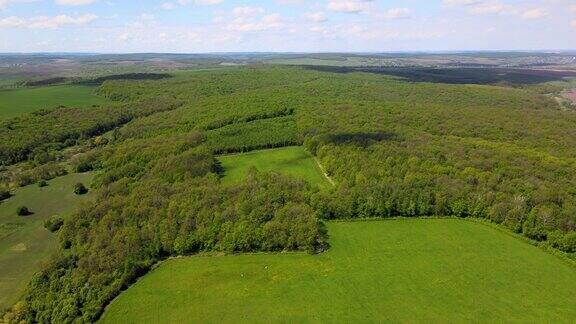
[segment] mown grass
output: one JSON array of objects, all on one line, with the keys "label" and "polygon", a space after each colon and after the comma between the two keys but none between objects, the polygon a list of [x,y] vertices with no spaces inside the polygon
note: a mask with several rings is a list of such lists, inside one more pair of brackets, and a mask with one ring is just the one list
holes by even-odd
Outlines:
[{"label": "mown grass", "polygon": [[331,250],[320,255],[292,254],[264,254],[228,256],[200,256],[168,260],[110,304],[102,319],[103,323],[195,322],[199,323],[342,322],[524,322],[571,322],[576,316],[576,300],[573,294],[576,288],[576,270],[562,260],[516,238],[482,224],[454,219],[405,219],[401,220],[329,223]]},{"label": "mown grass", "polygon": [[302,147],[287,147],[274,149],[254,151],[242,154],[227,155],[218,157],[222,165],[224,172],[223,183],[233,184],[243,181],[251,168],[255,168],[259,171],[268,172],[272,171],[287,174],[308,181],[311,185],[315,185],[321,188],[328,188],[330,185],[311,155]]},{"label": "mown grass", "polygon": [[[40,270],[42,264],[47,261],[56,247],[55,235],[51,233],[43,227],[43,221],[54,215],[65,215],[71,212],[84,202],[89,201],[93,197],[91,193],[84,196],[78,196],[73,193],[74,184],[82,182],[88,186],[92,177],[91,173],[71,174],[51,180],[46,187],[39,188],[36,184],[14,190],[14,196],[0,203],[0,311],[15,302],[26,286],[35,272]],[[17,216],[16,209],[23,205],[27,207],[34,213],[28,216]]]},{"label": "mown grass", "polygon": [[36,111],[42,109],[47,109],[54,108],[61,105],[65,106],[82,108],[94,105],[101,105],[110,101],[95,94],[95,87],[91,86],[69,85],[60,85],[58,86],[52,86],[4,90],[0,90],[0,120],[11,118],[19,115]]}]

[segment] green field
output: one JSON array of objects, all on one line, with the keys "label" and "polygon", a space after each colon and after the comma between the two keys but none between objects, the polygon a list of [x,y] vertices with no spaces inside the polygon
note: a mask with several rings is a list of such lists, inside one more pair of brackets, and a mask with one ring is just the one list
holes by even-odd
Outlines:
[{"label": "green field", "polygon": [[92,105],[100,105],[108,102],[106,99],[95,94],[95,87],[91,86],[69,85],[60,85],[58,86],[52,86],[29,88],[24,88],[9,90],[0,90],[0,120],[9,118],[43,109],[54,108],[61,105],[72,107],[88,107]]},{"label": "green field", "polygon": [[282,322],[504,322],[572,322],[576,317],[576,270],[566,262],[510,235],[483,224],[455,219],[405,219],[401,220],[329,223],[331,250],[320,255],[292,254],[263,254],[228,256],[200,256],[168,260],[110,304],[102,319],[103,323],[167,323],[190,322],[202,323],[239,322],[259,323]]},{"label": "green field", "polygon": [[[33,275],[50,256],[56,245],[55,236],[43,227],[44,220],[54,215],[64,215],[70,213],[82,203],[90,200],[93,195],[78,196],[73,193],[73,185],[80,181],[87,185],[91,182],[92,174],[86,173],[84,174],[71,174],[49,181],[47,187],[40,188],[36,184],[14,190],[14,196],[0,204],[0,310],[8,306],[18,298]],[[27,206],[34,214],[24,217],[16,215],[16,209],[22,205]]]},{"label": "green field", "polygon": [[267,172],[274,171],[297,177],[308,181],[310,184],[325,188],[330,185],[311,155],[303,147],[287,147],[283,148],[249,152],[249,153],[229,155],[219,157],[224,171],[223,183],[237,183],[245,179],[250,168],[254,167],[259,171]]}]

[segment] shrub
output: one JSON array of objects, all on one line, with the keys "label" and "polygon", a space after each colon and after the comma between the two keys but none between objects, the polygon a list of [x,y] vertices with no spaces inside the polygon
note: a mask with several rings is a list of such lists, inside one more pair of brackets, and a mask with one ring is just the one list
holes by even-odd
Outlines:
[{"label": "shrub", "polygon": [[58,215],[54,215],[44,222],[44,227],[49,230],[49,231],[54,232],[58,231],[61,227],[63,225],[64,221],[62,217]]},{"label": "shrub", "polygon": [[74,193],[77,195],[83,195],[87,193],[88,193],[88,189],[81,183],[77,183],[74,187]]},{"label": "shrub", "polygon": [[9,189],[8,188],[0,187],[0,201],[5,200],[11,197],[11,194]]},{"label": "shrub", "polygon": [[44,180],[40,180],[38,183],[38,187],[44,187],[48,186],[48,183]]},{"label": "shrub", "polygon": [[29,209],[25,206],[21,206],[17,208],[17,212],[16,210],[18,216],[27,216],[32,214]]}]

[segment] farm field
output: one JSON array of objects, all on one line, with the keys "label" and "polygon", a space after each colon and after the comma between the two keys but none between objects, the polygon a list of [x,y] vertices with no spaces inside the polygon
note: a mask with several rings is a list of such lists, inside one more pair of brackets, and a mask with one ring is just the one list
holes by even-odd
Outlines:
[{"label": "farm field", "polygon": [[4,76],[0,76],[0,88],[4,87],[8,87],[13,85],[20,81],[24,79],[22,77],[5,75]]},{"label": "farm field", "polygon": [[183,322],[211,323],[244,322],[466,322],[571,322],[576,316],[576,301],[573,294],[576,288],[576,271],[562,260],[503,232],[482,224],[458,219],[404,219],[400,220],[328,223],[331,249],[315,256],[299,253],[185,257],[166,261],[113,301],[101,319],[102,323],[132,323]]},{"label": "farm field", "polygon": [[249,170],[253,167],[260,171],[267,172],[274,171],[297,177],[305,180],[312,184],[324,189],[330,185],[311,155],[302,147],[287,147],[283,148],[255,151],[247,153],[222,156],[218,158],[221,161],[224,172],[223,183],[237,183],[246,178]]},{"label": "farm field", "polygon": [[[65,215],[71,213],[84,202],[90,201],[94,196],[90,193],[84,196],[78,196],[73,193],[73,188],[76,183],[82,182],[88,186],[92,177],[92,173],[71,174],[48,181],[48,186],[41,188],[35,184],[13,190],[14,196],[0,203],[0,270],[0,310],[6,308],[17,299],[34,273],[40,269],[42,264],[49,259],[56,246],[55,235],[44,228],[43,221],[54,215]],[[33,214],[28,216],[16,216],[16,209],[23,205],[28,207]]]},{"label": "farm field", "polygon": [[65,106],[82,108],[94,105],[100,105],[109,102],[108,100],[95,94],[95,87],[90,86],[72,85],[60,85],[56,86],[52,86],[29,88],[25,88],[6,90],[0,90],[0,120],[11,118],[22,114],[36,111],[42,109],[47,109],[54,108],[61,105]]}]

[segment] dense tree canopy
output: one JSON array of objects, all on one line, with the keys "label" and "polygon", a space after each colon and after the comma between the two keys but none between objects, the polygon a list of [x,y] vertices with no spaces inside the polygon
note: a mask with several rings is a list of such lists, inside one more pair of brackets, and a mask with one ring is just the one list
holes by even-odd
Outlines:
[{"label": "dense tree canopy", "polygon": [[[236,252],[294,250],[319,251],[325,247],[325,234],[320,219],[444,215],[485,218],[568,253],[576,252],[576,127],[576,114],[559,110],[554,101],[531,90],[492,86],[410,82],[390,76],[364,73],[335,73],[283,67],[254,66],[179,74],[156,80],[108,80],[98,89],[102,95],[126,102],[120,108],[60,109],[7,122],[0,132],[0,160],[6,164],[32,158],[48,144],[56,150],[69,145],[66,140],[93,136],[114,129],[110,142],[73,157],[76,171],[99,170],[94,185],[100,193],[96,203],[65,220],[58,234],[62,247],[59,257],[35,278],[22,302],[9,315],[11,320],[70,322],[75,320],[94,321],[102,311],[103,306],[158,261],[166,257],[206,251]],[[216,154],[301,144],[317,157],[337,185],[333,190],[318,191],[305,183],[279,174],[261,174],[254,170],[242,185],[221,185]]]}]

